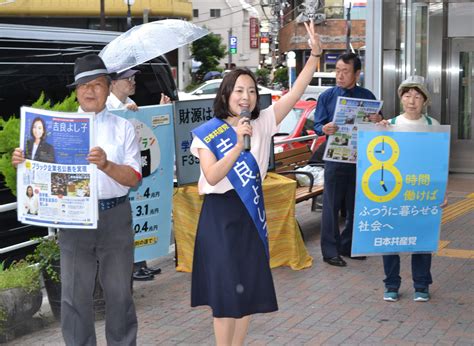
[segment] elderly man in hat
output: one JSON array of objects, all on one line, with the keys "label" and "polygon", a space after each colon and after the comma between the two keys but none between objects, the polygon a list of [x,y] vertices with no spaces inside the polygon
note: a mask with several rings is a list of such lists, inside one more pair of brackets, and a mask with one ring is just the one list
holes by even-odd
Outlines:
[{"label": "elderly man in hat", "polygon": [[[110,91],[110,76],[101,58],[93,53],[76,60],[74,69],[75,81],[68,87],[75,87],[80,107],[79,111],[95,113],[94,121],[96,129],[96,146],[90,149],[87,159],[91,164],[97,165],[98,173],[99,220],[97,229],[60,229],[59,240],[61,255],[61,281],[62,285],[61,322],[64,340],[67,345],[96,345],[96,338],[94,325],[93,296],[97,266],[99,261],[99,276],[106,302],[106,337],[108,345],[136,345],[137,319],[130,285],[134,256],[134,234],[131,226],[132,220],[131,207],[127,196],[130,188],[136,186],[141,179],[141,163],[140,150],[133,126],[129,121],[107,112],[106,101]],[[24,155],[20,149],[15,149],[12,162],[15,166],[24,161]]]}]

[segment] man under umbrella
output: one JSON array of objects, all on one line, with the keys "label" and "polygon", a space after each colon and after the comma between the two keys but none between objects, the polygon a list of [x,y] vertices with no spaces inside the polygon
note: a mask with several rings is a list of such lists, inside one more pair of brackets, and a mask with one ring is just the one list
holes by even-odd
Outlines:
[{"label": "man under umbrella", "polygon": [[[129,97],[134,95],[136,90],[136,82],[135,75],[140,73],[140,71],[131,69],[118,74],[113,77],[111,84],[111,90],[110,94],[107,99],[106,105],[107,109],[111,110],[125,108],[134,111],[138,111],[138,105]],[[163,93],[161,95],[160,104],[164,104],[171,103],[171,98]]]},{"label": "man under umbrella", "polygon": [[[108,110],[122,109],[125,108],[134,111],[138,111],[138,105],[129,97],[135,94],[136,86],[135,76],[141,71],[130,69],[113,76],[111,83],[111,91],[106,102],[106,106]],[[152,280],[155,274],[161,273],[161,268],[156,268],[148,267],[145,260],[134,264],[133,280]],[[171,103],[170,98],[162,92],[161,97],[160,104]]]},{"label": "man under umbrella", "polygon": [[[108,112],[105,105],[110,91],[110,76],[101,58],[93,53],[76,60],[74,69],[75,81],[70,86],[75,87],[81,111],[95,113],[94,121],[97,135],[95,147],[91,148],[87,158],[90,163],[97,165],[98,173],[99,220],[97,229],[60,229],[59,240],[61,255],[61,323],[64,340],[67,345],[96,345],[96,338],[94,324],[93,299],[97,262],[99,262],[99,276],[106,302],[106,337],[108,345],[136,345],[137,319],[130,284],[134,254],[134,233],[131,226],[132,220],[131,207],[127,196],[130,188],[136,186],[141,179],[140,151],[133,125],[128,121]],[[15,166],[25,160],[21,149],[17,148],[13,153],[12,162]]]}]

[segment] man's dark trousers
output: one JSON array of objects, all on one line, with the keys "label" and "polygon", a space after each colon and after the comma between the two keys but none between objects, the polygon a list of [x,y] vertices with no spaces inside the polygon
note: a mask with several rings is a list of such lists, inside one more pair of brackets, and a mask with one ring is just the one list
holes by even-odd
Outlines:
[{"label": "man's dark trousers", "polygon": [[113,208],[99,212],[98,229],[78,229],[60,230],[59,236],[61,255],[61,280],[62,284],[61,319],[63,335],[66,345],[96,345],[96,340],[94,324],[93,295],[97,265],[99,260],[99,279],[104,292],[106,307],[106,339],[108,345],[136,345],[137,321],[130,283],[133,268],[134,254],[134,233],[132,229],[131,203],[127,200]]},{"label": "man's dark trousers", "polygon": [[[355,195],[356,165],[354,164],[325,161],[323,204],[321,241],[321,250],[324,258],[332,258],[342,254],[350,254],[351,252],[353,225]],[[345,226],[341,234],[339,226],[339,212],[344,204],[346,211]]]}]

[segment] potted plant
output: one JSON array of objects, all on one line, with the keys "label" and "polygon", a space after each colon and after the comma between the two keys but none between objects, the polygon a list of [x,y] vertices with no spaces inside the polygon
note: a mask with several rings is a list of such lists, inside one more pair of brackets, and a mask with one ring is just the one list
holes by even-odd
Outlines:
[{"label": "potted plant", "polygon": [[31,263],[37,263],[40,271],[41,271],[48,298],[54,317],[58,320],[60,319],[61,295],[60,272],[60,248],[55,236],[47,238],[37,238],[38,242],[39,242],[33,253],[27,256],[27,261]]},{"label": "potted plant", "polygon": [[[31,263],[37,263],[40,270],[43,276],[43,279],[51,309],[55,318],[60,321],[61,303],[61,292],[60,269],[60,249],[56,236],[49,236],[51,237],[38,238],[38,244],[33,253],[27,256],[27,260]],[[105,315],[105,303],[103,295],[103,291],[100,285],[97,269],[96,274],[96,284],[94,290],[94,310],[96,319],[102,319]]]},{"label": "potted plant", "polygon": [[12,264],[9,268],[3,269],[3,262],[0,266],[0,343],[7,342],[14,338],[20,333],[25,332],[28,327],[32,325],[32,316],[40,309],[42,302],[42,294],[40,284],[40,276],[38,268],[34,266],[30,266],[26,261],[21,261]]}]

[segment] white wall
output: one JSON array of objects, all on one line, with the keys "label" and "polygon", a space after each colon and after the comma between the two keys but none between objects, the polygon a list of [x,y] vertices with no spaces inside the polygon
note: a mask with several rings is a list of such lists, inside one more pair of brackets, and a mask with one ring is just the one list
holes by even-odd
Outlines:
[{"label": "white wall", "polygon": [[[193,23],[201,26],[205,26],[212,32],[221,36],[223,44],[228,45],[228,31],[232,27],[232,35],[237,37],[238,41],[237,50],[237,54],[232,55],[232,61],[238,67],[247,67],[254,70],[258,67],[259,61],[259,48],[250,49],[250,39],[249,20],[250,16],[262,18],[260,6],[256,6],[249,10],[242,9],[245,4],[244,0],[215,0],[211,1],[205,0],[193,0],[193,9],[199,9],[199,17],[193,17]],[[210,17],[210,9],[221,9],[221,18],[216,18]],[[224,67],[228,60],[228,55],[221,60],[221,67]]]}]

